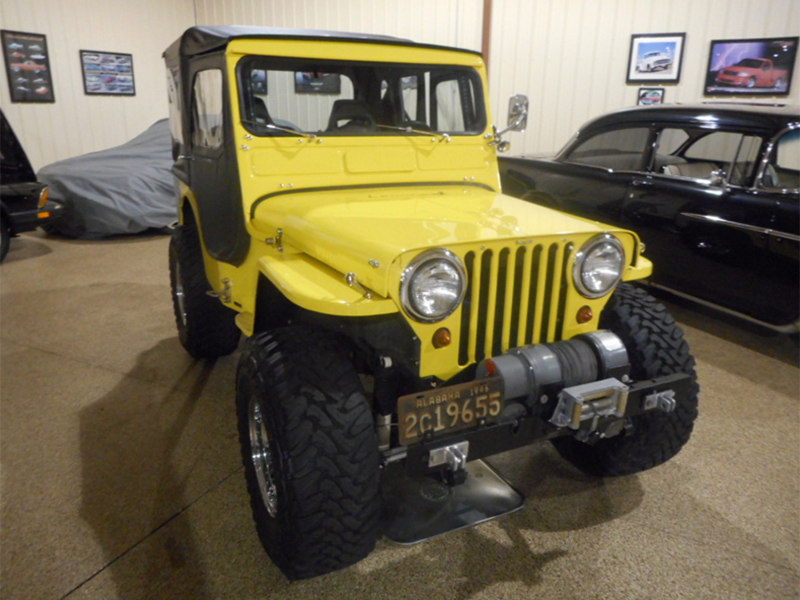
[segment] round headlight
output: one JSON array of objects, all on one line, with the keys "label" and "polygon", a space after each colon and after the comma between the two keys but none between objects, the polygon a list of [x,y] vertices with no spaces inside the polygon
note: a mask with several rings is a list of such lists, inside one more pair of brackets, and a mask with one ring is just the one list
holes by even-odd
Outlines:
[{"label": "round headlight", "polygon": [[576,254],[573,270],[573,278],[578,291],[587,298],[597,298],[605,295],[611,291],[621,279],[625,262],[624,248],[617,238],[609,234],[602,234],[594,237],[584,244],[580,251]]},{"label": "round headlight", "polygon": [[463,298],[466,286],[464,268],[459,258],[447,250],[437,249],[421,253],[411,262],[404,272],[401,283],[401,302],[404,310],[413,318],[422,322],[436,322],[445,318],[456,310]]}]

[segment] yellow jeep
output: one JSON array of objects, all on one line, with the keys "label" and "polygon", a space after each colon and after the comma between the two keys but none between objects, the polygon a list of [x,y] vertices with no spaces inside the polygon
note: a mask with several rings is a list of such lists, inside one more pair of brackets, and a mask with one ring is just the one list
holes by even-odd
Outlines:
[{"label": "yellow jeep", "polygon": [[[647,277],[651,270],[636,233],[569,216],[501,194],[496,153],[509,148],[490,120],[486,68],[479,53],[380,36],[232,26],[190,28],[165,51],[180,221],[169,246],[171,286],[180,341],[197,359],[231,354],[247,338],[237,367],[236,404],[245,473],[258,535],[271,558],[290,579],[311,577],[351,565],[370,553],[380,532],[401,543],[411,543],[518,509],[523,497],[481,458],[549,439],[563,456],[586,473],[603,476],[635,473],[669,460],[688,441],[698,409],[694,361],[680,329],[662,305],[628,282]],[[527,98],[517,95],[511,99],[508,130],[525,130]]]}]

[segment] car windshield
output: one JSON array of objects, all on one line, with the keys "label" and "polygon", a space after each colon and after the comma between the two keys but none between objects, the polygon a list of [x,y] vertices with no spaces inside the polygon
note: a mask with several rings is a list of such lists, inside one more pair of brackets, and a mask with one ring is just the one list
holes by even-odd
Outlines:
[{"label": "car windshield", "polygon": [[745,59],[738,62],[736,66],[752,68],[760,68],[762,65],[762,61],[755,59]]},{"label": "car windshield", "polygon": [[436,65],[406,65],[390,63],[334,61],[261,57],[250,56],[241,60],[238,67],[240,106],[243,124],[248,131],[258,136],[327,135],[423,135],[429,132],[452,135],[473,135],[482,133],[486,125],[481,79],[475,70],[467,67]]}]

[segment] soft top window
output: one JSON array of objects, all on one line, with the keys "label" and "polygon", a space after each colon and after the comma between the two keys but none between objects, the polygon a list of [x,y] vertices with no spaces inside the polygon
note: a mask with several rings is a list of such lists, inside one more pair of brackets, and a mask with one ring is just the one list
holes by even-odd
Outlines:
[{"label": "soft top window", "polygon": [[247,57],[241,60],[238,68],[242,121],[250,133],[261,136],[322,135],[421,135],[429,132],[452,135],[475,135],[484,132],[486,122],[481,81],[477,71],[467,67],[436,65],[403,65],[399,64],[257,57]]}]

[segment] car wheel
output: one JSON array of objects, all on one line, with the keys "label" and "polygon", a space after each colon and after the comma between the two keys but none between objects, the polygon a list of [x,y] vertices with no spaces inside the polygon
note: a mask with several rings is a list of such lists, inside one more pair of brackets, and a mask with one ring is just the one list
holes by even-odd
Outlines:
[{"label": "car wheel", "polygon": [[698,386],[696,381],[695,362],[682,331],[664,306],[643,290],[623,283],[618,287],[601,315],[600,327],[612,331],[621,338],[627,349],[631,366],[631,377],[635,380],[643,380],[675,373],[688,373],[692,376],[691,392],[682,397],[676,397],[676,408],[671,412],[652,411],[631,418],[625,430],[620,435],[588,444],[571,437],[558,438],[552,441],[561,456],[583,471],[594,476],[616,476],[637,473],[664,463],[677,454],[689,440],[698,412]]},{"label": "car wheel", "polygon": [[321,330],[302,327],[289,327],[260,334],[249,340],[238,364],[236,390],[238,428],[245,474],[253,516],[261,543],[272,560],[290,580],[313,577],[352,565],[370,554],[377,538],[381,508],[380,493],[380,459],[371,411],[358,375],[337,338]]},{"label": "car wheel", "polygon": [[230,354],[238,347],[240,332],[235,323],[235,311],[222,305],[219,300],[206,294],[212,289],[206,278],[201,244],[197,227],[192,225],[182,225],[174,228],[169,247],[169,260],[171,287],[174,311],[180,342],[190,355],[196,358],[212,358]]},{"label": "car wheel", "polygon": [[9,250],[10,244],[10,231],[4,220],[0,219],[0,264],[4,261]]},{"label": "car wheel", "polygon": [[776,82],[775,83],[775,88],[780,89],[781,89],[784,87],[785,83],[783,79],[784,78],[778,78]]},{"label": "car wheel", "polygon": [[747,89],[748,88],[752,88],[755,87],[756,83],[756,81],[755,77],[750,77],[752,78],[749,78],[746,84]]}]

